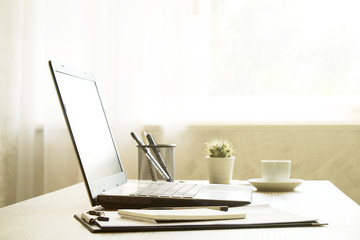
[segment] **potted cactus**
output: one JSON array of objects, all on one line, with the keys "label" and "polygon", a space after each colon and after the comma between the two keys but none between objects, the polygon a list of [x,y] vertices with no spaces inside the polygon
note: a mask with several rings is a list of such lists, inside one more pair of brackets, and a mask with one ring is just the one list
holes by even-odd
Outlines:
[{"label": "potted cactus", "polygon": [[219,184],[229,184],[232,178],[233,171],[235,159],[234,153],[234,149],[232,144],[229,140],[215,139],[206,144],[206,150],[207,154],[206,158],[208,167],[209,181],[210,183]]}]

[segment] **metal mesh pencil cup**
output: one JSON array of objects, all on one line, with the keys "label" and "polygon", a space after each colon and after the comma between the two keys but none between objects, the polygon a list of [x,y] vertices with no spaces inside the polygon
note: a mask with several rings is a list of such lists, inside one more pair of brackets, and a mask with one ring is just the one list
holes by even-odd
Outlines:
[{"label": "metal mesh pencil cup", "polygon": [[[175,150],[176,144],[158,144],[156,145],[144,145],[154,157],[162,166],[161,159],[162,159],[169,173],[174,180],[175,178]],[[146,156],[144,152],[140,146],[136,146],[138,147],[138,180],[165,180],[163,176],[158,172],[150,162]],[[161,158],[159,161],[159,155],[156,153],[160,153]]]}]

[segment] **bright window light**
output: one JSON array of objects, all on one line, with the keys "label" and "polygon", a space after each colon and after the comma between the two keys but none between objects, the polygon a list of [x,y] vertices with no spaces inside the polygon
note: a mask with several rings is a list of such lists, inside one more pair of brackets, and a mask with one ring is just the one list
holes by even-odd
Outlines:
[{"label": "bright window light", "polygon": [[351,0],[317,0],[313,1],[303,0],[288,1],[280,0],[251,0],[214,0],[210,3],[202,2],[199,10],[203,23],[206,18],[209,24],[202,28],[202,36],[208,36],[208,40],[197,51],[207,59],[200,61],[202,73],[198,73],[197,83],[190,78],[184,89],[191,88],[185,91],[183,114],[185,121],[193,123],[331,123],[360,123],[360,27],[359,2]]}]

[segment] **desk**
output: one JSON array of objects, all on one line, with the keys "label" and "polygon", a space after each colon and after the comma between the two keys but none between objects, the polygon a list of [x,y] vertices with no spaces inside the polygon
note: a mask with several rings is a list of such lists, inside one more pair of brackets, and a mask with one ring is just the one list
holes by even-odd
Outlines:
[{"label": "desk", "polygon": [[175,239],[252,239],[360,239],[360,206],[345,195],[329,181],[305,181],[295,192],[278,193],[253,192],[253,204],[261,204],[268,203],[274,208],[282,209],[305,216],[318,218],[329,223],[328,227],[271,228],[195,231],[161,232],[123,233],[92,234],[73,218],[74,214],[88,210],[90,206],[84,184],[79,184],[51,193],[25,201],[14,204],[0,209],[0,239],[8,240],[13,239],[96,239],[162,239],[166,240]]}]

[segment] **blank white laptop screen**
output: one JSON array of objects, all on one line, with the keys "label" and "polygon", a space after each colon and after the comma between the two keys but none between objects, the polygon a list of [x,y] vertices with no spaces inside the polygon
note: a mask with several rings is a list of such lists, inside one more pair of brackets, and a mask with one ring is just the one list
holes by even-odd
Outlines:
[{"label": "blank white laptop screen", "polygon": [[[110,134],[101,103],[98,98],[94,98],[93,96],[98,96],[97,88],[93,86],[96,83],[92,81],[76,81],[76,78],[65,74],[59,74],[58,82],[60,89],[67,89],[61,92],[65,107],[68,116],[71,116],[69,120],[79,153],[82,160],[86,162],[84,169],[89,181],[93,181],[99,179],[115,174],[122,170],[118,161],[118,157],[114,148],[114,143]],[[70,104],[65,104],[68,100]]]}]

